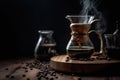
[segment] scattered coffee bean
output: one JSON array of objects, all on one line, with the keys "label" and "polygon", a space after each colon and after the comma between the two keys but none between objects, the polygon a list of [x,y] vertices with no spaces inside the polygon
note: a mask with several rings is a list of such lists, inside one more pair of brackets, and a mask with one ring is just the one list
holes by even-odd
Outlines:
[{"label": "scattered coffee bean", "polygon": [[44,76],[40,76],[39,75],[38,80],[41,80],[45,78]]},{"label": "scattered coffee bean", "polygon": [[29,69],[26,67],[21,67],[24,69]]},{"label": "scattered coffee bean", "polygon": [[58,76],[55,76],[56,79],[58,79]]},{"label": "scattered coffee bean", "polygon": [[22,77],[26,77],[25,73],[24,75],[23,73]]},{"label": "scattered coffee bean", "polygon": [[5,68],[5,70],[8,70],[8,68]]},{"label": "scattered coffee bean", "polygon": [[9,75],[6,75],[6,78],[9,78]]},{"label": "scattered coffee bean", "polygon": [[28,80],[30,80],[30,78],[25,79]]},{"label": "scattered coffee bean", "polygon": [[38,79],[37,77],[37,80],[41,80],[40,76]]},{"label": "scattered coffee bean", "polygon": [[50,78],[50,80],[54,80],[54,78]]},{"label": "scattered coffee bean", "polygon": [[9,77],[12,78],[14,78],[14,76]]},{"label": "scattered coffee bean", "polygon": [[49,80],[49,77],[45,77],[46,80]]},{"label": "scattered coffee bean", "polygon": [[65,57],[68,59],[70,59],[70,57]]},{"label": "scattered coffee bean", "polygon": [[67,62],[71,59],[69,57],[66,57],[66,62]]},{"label": "scattered coffee bean", "polygon": [[32,70],[33,70],[33,68],[29,69]]},{"label": "scattered coffee bean", "polygon": [[25,72],[28,72],[28,70],[25,70]]},{"label": "scattered coffee bean", "polygon": [[56,73],[55,72],[51,72],[51,76],[56,76]]},{"label": "scattered coffee bean", "polygon": [[66,62],[70,61],[68,60],[70,59],[66,59]]}]

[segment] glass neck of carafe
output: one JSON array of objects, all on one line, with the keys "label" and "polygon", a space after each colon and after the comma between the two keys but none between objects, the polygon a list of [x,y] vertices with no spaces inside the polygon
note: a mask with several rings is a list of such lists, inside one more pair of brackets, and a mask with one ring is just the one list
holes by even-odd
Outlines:
[{"label": "glass neck of carafe", "polygon": [[87,24],[91,24],[94,20],[94,16],[86,15],[85,16],[81,15],[67,15],[66,18],[72,23],[76,23]]}]

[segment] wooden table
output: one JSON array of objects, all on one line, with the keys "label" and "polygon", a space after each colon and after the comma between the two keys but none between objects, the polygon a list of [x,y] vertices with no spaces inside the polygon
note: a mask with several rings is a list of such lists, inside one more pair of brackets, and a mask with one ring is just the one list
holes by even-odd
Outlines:
[{"label": "wooden table", "polygon": [[106,59],[108,58],[104,59],[100,58],[102,59],[95,59],[97,58],[93,56],[93,57],[88,59],[84,58],[80,59],[71,59],[67,56],[69,55],[58,55],[60,56],[56,56],[52,58],[51,59],[51,67],[56,70],[59,71],[70,73],[74,73],[85,74],[91,74],[96,73],[94,74],[99,73],[103,74],[105,73],[107,74],[108,73],[110,74],[111,73],[112,75],[113,71],[115,72],[119,70],[120,66],[120,60],[110,59]]},{"label": "wooden table", "polygon": [[[20,58],[18,59],[12,59],[4,60],[0,60],[0,80],[120,80],[120,76],[118,72],[120,71],[119,69],[117,73],[117,75],[101,75],[103,76],[99,75],[86,75],[78,74],[68,73],[58,72],[50,68],[50,63],[48,62],[41,62],[38,64],[36,64],[34,59],[32,58]],[[41,77],[40,74],[44,75],[43,74],[46,76]],[[37,67],[33,66],[35,65],[39,66]]]}]

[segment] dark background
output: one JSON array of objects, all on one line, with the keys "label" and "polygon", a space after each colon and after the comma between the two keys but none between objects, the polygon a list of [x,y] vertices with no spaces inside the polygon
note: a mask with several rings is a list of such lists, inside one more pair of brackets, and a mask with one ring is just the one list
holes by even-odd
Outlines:
[{"label": "dark background", "polygon": [[[0,0],[0,58],[6,58],[20,56],[33,56],[35,46],[39,37],[38,30],[52,30],[54,31],[54,35],[53,36],[57,43],[57,50],[59,54],[62,54],[66,52],[65,49],[70,37],[70,34],[69,21],[65,19],[65,16],[69,14],[79,14],[81,8],[80,7],[79,0]],[[103,14],[106,20],[107,24],[107,29],[105,33],[112,33],[115,29],[115,21],[119,19],[120,17],[119,7],[120,7],[118,0],[102,0],[102,1],[99,7],[98,8]]]}]

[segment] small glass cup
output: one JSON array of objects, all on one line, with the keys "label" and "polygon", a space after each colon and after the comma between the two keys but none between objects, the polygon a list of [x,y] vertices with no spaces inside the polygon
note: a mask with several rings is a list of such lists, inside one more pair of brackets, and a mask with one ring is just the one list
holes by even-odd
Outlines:
[{"label": "small glass cup", "polygon": [[104,34],[105,39],[106,43],[106,48],[115,48],[115,42],[114,35],[112,34]]},{"label": "small glass cup", "polygon": [[120,47],[117,46],[116,43],[117,45],[117,40],[115,36],[116,35],[110,34],[104,34],[105,39],[106,43],[107,56],[110,58],[115,59],[120,59]]}]

